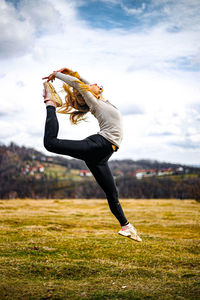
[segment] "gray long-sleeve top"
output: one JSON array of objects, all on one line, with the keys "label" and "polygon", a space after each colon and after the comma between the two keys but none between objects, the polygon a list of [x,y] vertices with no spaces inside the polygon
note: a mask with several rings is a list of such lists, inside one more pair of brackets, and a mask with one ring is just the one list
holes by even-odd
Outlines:
[{"label": "gray long-sleeve top", "polygon": [[85,101],[88,106],[90,111],[98,121],[100,129],[97,133],[101,135],[116,146],[120,147],[121,142],[123,138],[123,134],[122,117],[120,111],[112,104],[108,100],[104,100],[98,99],[89,91],[83,91],[80,85],[81,81],[85,83],[90,83],[82,78],[79,80],[75,77],[57,72],[55,77],[65,82],[74,88],[78,90],[83,97]]}]

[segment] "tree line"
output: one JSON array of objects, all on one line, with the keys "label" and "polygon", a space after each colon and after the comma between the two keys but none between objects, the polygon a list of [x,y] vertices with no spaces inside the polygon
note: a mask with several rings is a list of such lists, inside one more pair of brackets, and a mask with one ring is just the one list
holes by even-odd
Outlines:
[{"label": "tree line", "polygon": [[[61,181],[55,178],[51,179],[44,174],[39,181],[33,177],[20,177],[16,178],[11,175],[0,178],[0,199],[15,198],[34,198],[38,199],[45,198],[84,198],[88,199],[95,198],[105,198],[105,194],[95,181],[87,179],[83,182],[78,182],[71,180],[67,180]],[[179,180],[175,180],[168,178],[144,178],[140,180],[127,176],[122,176],[116,180],[116,185],[119,193],[119,197],[123,198],[152,199],[152,198],[157,199],[162,198],[166,199],[170,198],[183,199],[195,199],[200,202],[200,178],[191,178]]]}]

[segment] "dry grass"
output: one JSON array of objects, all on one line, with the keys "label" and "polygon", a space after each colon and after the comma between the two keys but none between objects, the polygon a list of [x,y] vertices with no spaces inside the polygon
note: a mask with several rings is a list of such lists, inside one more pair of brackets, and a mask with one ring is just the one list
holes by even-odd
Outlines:
[{"label": "dry grass", "polygon": [[109,210],[107,200],[87,200],[83,199],[71,200],[17,200],[0,200],[0,207],[1,212],[0,227],[0,299],[119,299],[199,299],[200,286],[199,255],[200,235],[199,220],[200,204],[193,200],[120,200],[128,220],[134,224],[143,240],[141,244],[120,236],[117,233],[120,228],[117,221]]}]

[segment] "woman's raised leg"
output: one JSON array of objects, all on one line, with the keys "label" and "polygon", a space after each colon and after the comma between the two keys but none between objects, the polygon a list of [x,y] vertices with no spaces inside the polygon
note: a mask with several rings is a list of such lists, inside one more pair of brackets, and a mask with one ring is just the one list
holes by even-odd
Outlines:
[{"label": "woman's raised leg", "polygon": [[59,139],[57,138],[59,127],[59,126],[56,114],[56,110],[54,106],[48,105],[47,107],[46,105],[47,114],[45,126],[44,143],[45,148],[49,151],[54,153],[66,155],[76,158],[84,160],[88,158],[89,147],[88,142],[87,140],[67,140]]}]

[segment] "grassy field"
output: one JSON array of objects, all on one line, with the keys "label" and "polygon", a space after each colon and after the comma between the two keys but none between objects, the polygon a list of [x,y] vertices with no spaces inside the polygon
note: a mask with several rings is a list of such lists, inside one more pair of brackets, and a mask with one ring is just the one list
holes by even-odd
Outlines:
[{"label": "grassy field", "polygon": [[1,212],[0,227],[0,299],[110,299],[200,299],[200,229],[199,220],[200,204],[193,200],[121,200],[126,216],[136,227],[143,241],[139,243],[116,234],[120,228],[118,222],[110,212],[106,200],[29,200],[16,200],[0,200],[0,207]]}]

